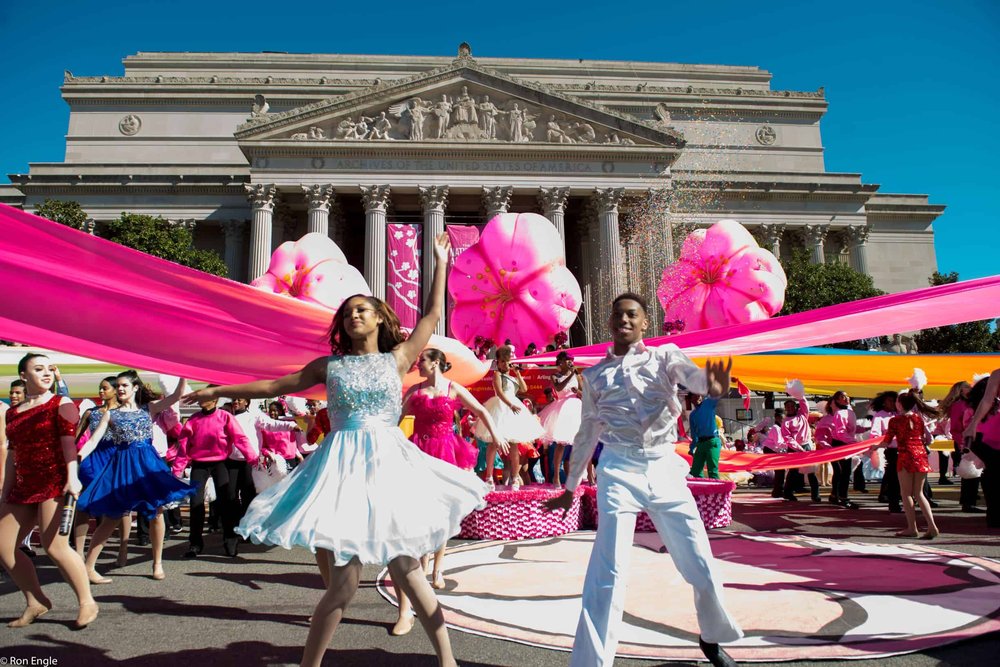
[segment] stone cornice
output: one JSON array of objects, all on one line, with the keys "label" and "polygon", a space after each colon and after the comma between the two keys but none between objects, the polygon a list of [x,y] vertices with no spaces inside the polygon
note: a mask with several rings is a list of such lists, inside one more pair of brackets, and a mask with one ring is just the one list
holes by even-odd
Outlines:
[{"label": "stone cornice", "polygon": [[653,159],[664,162],[664,167],[673,163],[681,154],[680,149],[661,146],[616,146],[608,144],[558,144],[427,142],[309,142],[284,139],[280,140],[239,143],[248,158],[265,157],[315,157],[415,158],[448,159],[460,156],[467,159],[545,159],[554,160],[583,158],[641,162]]},{"label": "stone cornice", "polygon": [[[275,86],[320,87],[340,86],[352,89],[367,89],[407,82],[427,75],[455,69],[451,65],[401,78],[367,78],[244,76],[77,76],[65,71],[63,85],[68,88],[98,86],[106,88],[144,86],[209,86],[218,87],[233,86],[246,87]],[[555,93],[631,93],[640,98],[656,95],[677,95],[701,98],[735,96],[774,98],[779,99],[802,99],[825,100],[825,90],[809,91],[775,90],[735,87],[716,88],[688,86],[666,86],[648,85],[638,89],[636,85],[587,84],[583,83],[550,84],[517,78],[494,69],[489,69],[476,64],[474,67],[531,87]]]}]

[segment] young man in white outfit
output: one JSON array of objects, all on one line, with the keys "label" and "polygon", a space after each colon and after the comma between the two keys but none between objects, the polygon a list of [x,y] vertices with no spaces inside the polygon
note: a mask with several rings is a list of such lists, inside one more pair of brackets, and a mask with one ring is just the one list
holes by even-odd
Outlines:
[{"label": "young man in white outfit", "polygon": [[728,393],[732,362],[709,362],[702,371],[672,344],[649,349],[641,341],[648,324],[646,302],[637,294],[625,293],[615,299],[609,321],[613,344],[604,360],[583,371],[583,410],[581,427],[574,441],[565,493],[547,502],[547,510],[568,510],[599,440],[603,445],[598,467],[598,529],[585,580],[580,617],[570,661],[571,667],[600,667],[613,664],[624,605],[629,559],[637,513],[646,510],[680,573],[693,588],[700,633],[699,646],[713,665],[726,666],[737,664],[718,644],[738,640],[743,632],[722,606],[722,587],[714,571],[712,555],[703,523],[686,483],[687,463],[675,453],[678,419],[683,409],[678,397],[678,384],[692,392],[717,397]]}]

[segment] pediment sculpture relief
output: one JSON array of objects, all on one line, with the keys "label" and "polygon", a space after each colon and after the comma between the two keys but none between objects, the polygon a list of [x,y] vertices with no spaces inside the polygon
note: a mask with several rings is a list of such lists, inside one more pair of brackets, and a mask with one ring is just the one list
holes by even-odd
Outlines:
[{"label": "pediment sculpture relief", "polygon": [[333,121],[328,129],[318,125],[292,134],[289,138],[299,140],[364,141],[436,141],[583,144],[634,145],[636,140],[609,129],[566,114],[528,103],[518,98],[500,98],[485,92],[473,95],[466,84],[424,97],[413,97],[378,108]]}]

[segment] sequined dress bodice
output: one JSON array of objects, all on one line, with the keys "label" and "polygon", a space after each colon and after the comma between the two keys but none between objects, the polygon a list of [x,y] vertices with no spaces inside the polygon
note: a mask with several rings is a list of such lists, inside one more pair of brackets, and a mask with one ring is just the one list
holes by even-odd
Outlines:
[{"label": "sequined dress bodice", "polygon": [[93,407],[88,414],[88,433],[93,433],[97,428],[104,414],[99,407]]},{"label": "sequined dress bodice", "polygon": [[126,411],[115,409],[110,412],[110,420],[106,437],[119,448],[135,443],[152,442],[152,422],[147,409]]},{"label": "sequined dress bodice", "polygon": [[390,426],[398,424],[401,411],[402,384],[395,356],[391,353],[335,356],[330,358],[327,368],[327,383],[328,411],[332,429],[337,430],[363,427],[367,424],[379,423]]},{"label": "sequined dress bodice", "polygon": [[454,416],[461,404],[458,400],[445,395],[431,397],[421,392],[411,399],[412,408],[414,415],[414,433],[419,437],[446,437],[454,434]]},{"label": "sequined dress bodice", "polygon": [[504,394],[511,402],[519,402],[517,396],[520,386],[518,381],[510,375],[501,372],[501,387]]}]

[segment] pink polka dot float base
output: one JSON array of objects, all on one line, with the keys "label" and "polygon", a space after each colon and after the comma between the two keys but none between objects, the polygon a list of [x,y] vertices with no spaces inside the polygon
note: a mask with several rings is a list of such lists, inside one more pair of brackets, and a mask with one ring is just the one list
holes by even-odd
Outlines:
[{"label": "pink polka dot float base", "polygon": [[[518,491],[501,489],[486,495],[487,508],[473,512],[462,521],[459,539],[488,539],[511,540],[559,536],[581,529],[596,528],[598,520],[596,506],[597,487],[586,485],[579,490],[570,509],[564,516],[562,512],[546,512],[543,507],[544,502],[562,494],[562,490],[547,486],[531,486]],[[692,493],[703,521],[708,529],[728,526],[732,520],[731,494],[735,484],[729,481],[688,479],[688,487]],[[642,511],[637,518],[636,532],[653,532],[655,528],[646,513]]]},{"label": "pink polka dot float base", "polygon": [[[774,661],[875,658],[916,652],[1000,630],[1000,563],[917,544],[890,545],[864,544],[806,537],[713,534],[710,539],[724,587],[727,606],[747,635],[726,649],[739,661]],[[448,624],[455,630],[564,651],[570,650],[580,610],[580,593],[595,533],[578,532],[562,536],[517,542],[495,541],[472,543],[448,550],[445,575],[446,589],[437,592]],[[664,660],[701,660],[692,591],[679,574],[655,533],[637,534],[632,554],[618,656]],[[379,575],[379,593],[394,603],[386,572]]]}]

